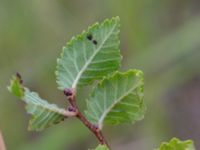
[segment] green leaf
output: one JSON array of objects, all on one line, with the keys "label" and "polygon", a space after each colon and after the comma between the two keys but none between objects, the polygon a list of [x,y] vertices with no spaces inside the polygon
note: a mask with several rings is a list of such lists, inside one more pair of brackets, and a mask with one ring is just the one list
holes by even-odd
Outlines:
[{"label": "green leaf", "polygon": [[106,145],[100,145],[94,150],[109,150]]},{"label": "green leaf", "polygon": [[13,78],[9,87],[8,88],[9,91],[16,96],[20,98],[27,104],[26,108],[28,113],[32,115],[32,119],[30,120],[29,129],[31,130],[35,130],[39,131],[50,126],[54,124],[56,124],[62,121],[67,117],[69,116],[73,116],[74,114],[65,110],[60,108],[54,104],[50,104],[46,101],[40,98],[37,93],[33,92],[31,92],[20,83],[20,79],[17,77],[13,77]]},{"label": "green leaf", "polygon": [[193,143],[194,142],[190,140],[184,141],[180,141],[179,139],[175,138],[173,138],[173,139],[168,142],[168,143],[166,142],[162,143],[160,147],[161,148],[155,149],[158,150],[195,150],[195,148]]},{"label": "green leaf", "polygon": [[[59,89],[63,90],[66,88],[75,88],[80,85],[86,85],[92,82],[97,79],[101,79],[104,76],[118,69],[120,65],[121,57],[119,47],[119,42],[120,44],[119,37],[119,17],[116,17],[109,20],[105,20],[102,24],[97,23],[90,27],[89,27],[87,31],[83,31],[82,34],[72,38],[63,49],[61,56],[57,61],[57,68],[56,72],[57,82],[59,86]],[[98,43],[94,45],[94,39]]]},{"label": "green leaf", "polygon": [[11,81],[11,83],[9,87],[8,86],[8,90],[14,94],[16,96],[20,98],[22,98],[24,95],[24,89],[21,85],[20,81],[21,79],[20,78],[16,76],[15,78],[15,75]]},{"label": "green leaf", "polygon": [[143,118],[144,114],[146,108],[143,101],[143,74],[141,71],[137,70],[130,70],[130,71],[123,73],[117,72],[115,73],[111,76],[104,78],[96,87],[87,101],[87,108],[86,115],[89,120],[93,123],[99,126],[100,129],[102,129],[103,123],[110,124],[117,124],[125,122],[130,122],[134,123],[135,121],[140,120]]},{"label": "green leaf", "polygon": [[99,145],[95,150],[110,150],[106,147],[108,146],[103,145]]}]

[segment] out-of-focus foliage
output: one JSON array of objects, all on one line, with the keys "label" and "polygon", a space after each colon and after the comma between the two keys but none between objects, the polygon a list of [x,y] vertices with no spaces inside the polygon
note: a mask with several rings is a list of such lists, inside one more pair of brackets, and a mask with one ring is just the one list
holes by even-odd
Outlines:
[{"label": "out-of-focus foliage", "polygon": [[[160,142],[172,137],[177,137],[187,139],[193,139],[197,149],[200,148],[199,138],[200,139],[198,116],[200,115],[199,109],[193,109],[200,105],[198,101],[194,102],[193,99],[199,95],[188,96],[188,91],[179,93],[187,100],[184,104],[180,102],[177,108],[182,108],[181,104],[186,106],[177,118],[183,122],[178,131],[173,128],[177,126],[174,121],[168,117],[171,112],[174,116],[178,114],[169,108],[177,100],[169,97],[172,92],[176,93],[181,86],[187,86],[192,80],[194,84],[199,77],[200,72],[199,68],[200,52],[200,5],[199,0],[161,0],[163,1],[155,0],[128,0],[124,1],[120,0],[98,0],[94,1],[90,0],[78,1],[71,0],[49,1],[1,0],[0,3],[0,127],[3,133],[7,149],[25,150],[30,149],[44,150],[45,149],[51,150],[78,149],[86,149],[89,147],[94,147],[98,144],[83,126],[79,125],[79,122],[65,123],[49,129],[40,134],[29,132],[26,129],[28,118],[23,108],[23,103],[13,100],[13,98],[6,89],[10,76],[17,71],[23,75],[25,84],[35,91],[39,91],[41,96],[52,100],[60,106],[66,105],[65,100],[61,93],[56,90],[54,71],[56,67],[56,59],[61,53],[60,49],[71,36],[79,33],[89,25],[94,22],[99,21],[112,16],[119,16],[121,19],[121,45],[122,55],[127,59],[123,59],[123,70],[130,68],[136,68],[144,71],[145,79],[145,99],[148,103],[148,110],[144,120],[134,127],[126,125],[115,128],[106,127],[106,134],[109,142],[115,150],[119,150],[123,149],[132,150],[133,148],[143,150],[155,148]],[[82,100],[87,94],[78,95],[81,108],[85,110],[85,104]],[[184,122],[191,122],[191,119],[197,120],[189,125]],[[166,105],[165,101],[170,102],[170,105]],[[87,90],[81,90],[85,94]],[[79,144],[75,143],[78,138]],[[195,90],[192,85],[191,90]]]},{"label": "out-of-focus foliage", "polygon": [[192,141],[189,140],[185,141],[180,141],[179,139],[175,138],[171,139],[167,144],[167,142],[163,142],[160,146],[161,147],[155,150],[195,150],[194,146]]}]

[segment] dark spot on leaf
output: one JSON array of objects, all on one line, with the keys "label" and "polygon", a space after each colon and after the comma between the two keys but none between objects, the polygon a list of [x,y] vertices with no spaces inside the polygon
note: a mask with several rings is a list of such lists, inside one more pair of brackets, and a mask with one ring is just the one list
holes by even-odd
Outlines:
[{"label": "dark spot on leaf", "polygon": [[96,45],[97,45],[97,41],[95,40],[93,40],[93,44]]},{"label": "dark spot on leaf", "polygon": [[87,37],[87,39],[91,41],[93,38],[92,34],[88,34]]}]

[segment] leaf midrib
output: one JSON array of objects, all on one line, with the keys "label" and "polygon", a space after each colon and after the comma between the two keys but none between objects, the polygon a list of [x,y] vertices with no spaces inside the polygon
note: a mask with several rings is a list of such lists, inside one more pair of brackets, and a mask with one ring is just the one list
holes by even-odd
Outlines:
[{"label": "leaf midrib", "polygon": [[[58,113],[59,114],[65,116],[67,114],[66,110],[63,109],[58,107],[59,106],[54,106],[54,107],[50,105],[54,105],[52,104],[46,103],[51,107],[46,106],[48,105],[43,105],[36,101],[37,103],[32,102],[34,101],[26,100],[26,98],[31,98],[29,99],[34,98],[33,95],[29,95],[29,94],[25,96],[24,95],[24,100],[27,104],[27,105],[31,103],[37,107],[41,107],[41,108],[50,112]],[[45,100],[40,100],[43,101]]]},{"label": "leaf midrib", "polygon": [[92,56],[91,54],[91,56],[87,62],[85,64],[77,75],[72,85],[73,86],[71,87],[75,89],[77,84],[80,79],[82,75],[89,65],[98,52],[100,51],[103,46],[105,42],[109,37],[112,33],[115,28],[117,23],[116,22],[112,29],[101,44],[96,51],[95,50]]},{"label": "leaf midrib", "polygon": [[[33,104],[37,107],[41,107],[40,108],[47,111],[48,112],[52,112],[65,116],[67,116],[68,112],[67,114],[67,111],[61,108],[57,108],[56,110],[56,108],[44,106],[40,104]],[[49,105],[51,105],[50,103]]]}]

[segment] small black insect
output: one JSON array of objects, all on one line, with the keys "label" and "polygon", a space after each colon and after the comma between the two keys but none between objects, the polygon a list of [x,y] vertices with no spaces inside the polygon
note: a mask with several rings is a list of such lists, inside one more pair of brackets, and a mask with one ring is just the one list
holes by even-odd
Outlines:
[{"label": "small black insect", "polygon": [[97,45],[97,41],[95,40],[92,41],[94,45]]},{"label": "small black insect", "polygon": [[87,37],[87,39],[91,41],[93,38],[92,34],[88,34]]}]

